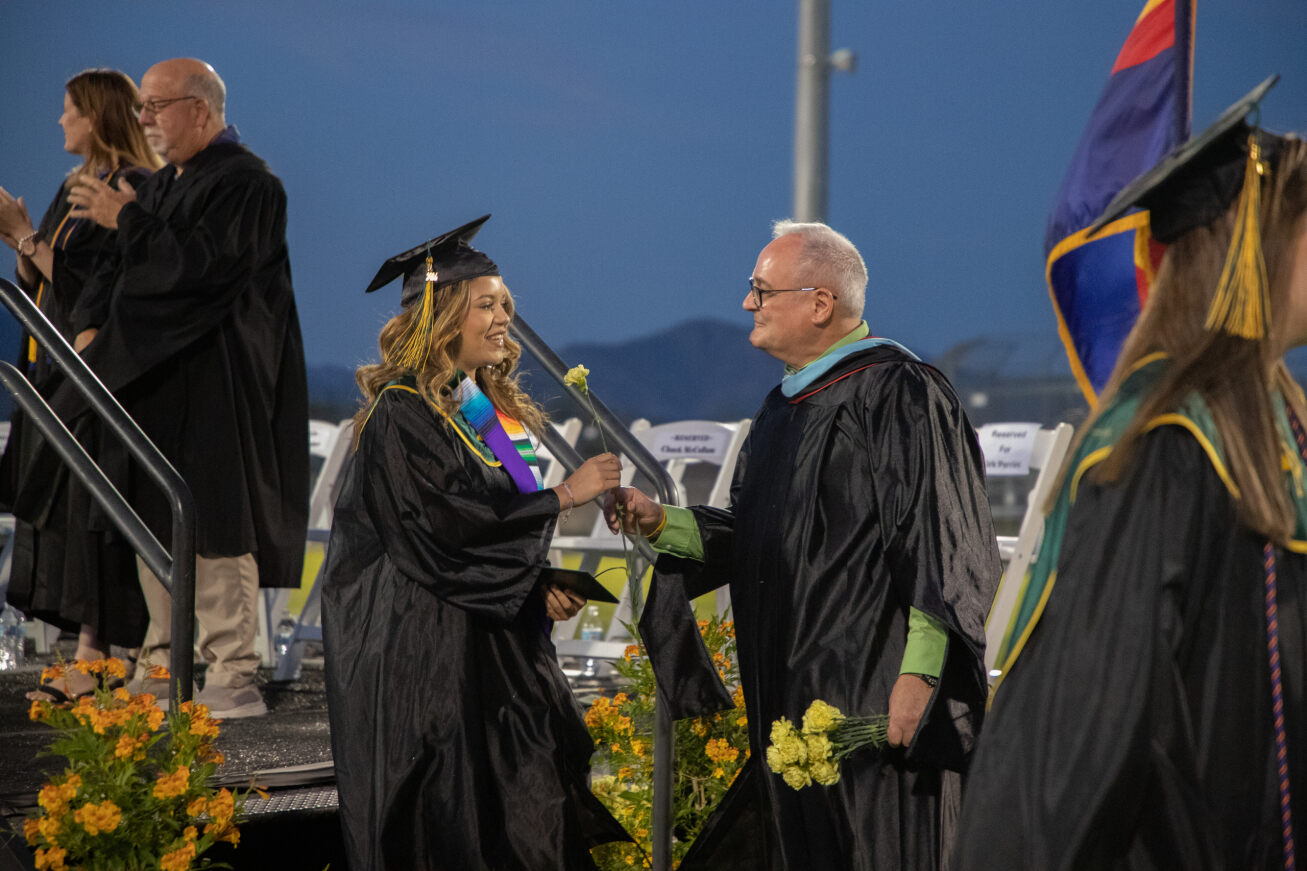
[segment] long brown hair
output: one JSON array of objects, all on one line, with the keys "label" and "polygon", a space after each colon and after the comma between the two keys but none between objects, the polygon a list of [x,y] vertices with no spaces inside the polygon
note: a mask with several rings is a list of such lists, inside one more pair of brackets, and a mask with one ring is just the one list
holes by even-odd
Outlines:
[{"label": "long brown hair", "polygon": [[136,115],[136,108],[139,104],[139,93],[133,80],[124,73],[111,69],[96,68],[82,71],[67,81],[65,88],[78,112],[91,121],[91,136],[85,163],[74,173],[91,173],[134,166],[157,169],[163,166],[163,161],[149,145]]},{"label": "long brown hair", "polygon": [[[1289,289],[1297,237],[1307,226],[1307,144],[1291,136],[1285,140],[1269,175],[1262,182],[1262,245],[1270,283],[1269,336],[1259,340],[1240,338],[1204,325],[1234,231],[1233,210],[1211,224],[1189,232],[1168,247],[1141,317],[1129,336],[1097,408],[1105,408],[1138,362],[1149,353],[1165,352],[1170,362],[1159,383],[1142,403],[1109,456],[1090,472],[1091,480],[1105,483],[1121,479],[1151,418],[1174,409],[1191,391],[1200,395],[1210,411],[1222,443],[1229,472],[1240,492],[1237,508],[1242,524],[1283,544],[1293,535],[1294,511],[1284,484],[1280,443],[1272,403],[1272,389],[1279,389],[1299,414],[1306,417],[1302,393],[1283,364],[1282,349],[1304,337],[1285,335],[1292,322]],[[1082,426],[1076,446],[1095,425],[1097,412]]]},{"label": "long brown hair", "polygon": [[[382,362],[360,367],[356,373],[356,381],[363,395],[362,405],[354,417],[355,445],[377,394],[390,382],[404,375],[415,375],[418,391],[429,403],[451,416],[458,412],[459,403],[450,386],[457,374],[456,359],[460,349],[462,329],[470,308],[470,279],[436,288],[434,302],[435,316],[425,361],[417,371],[406,368],[397,361],[412,323],[419,315],[420,304],[411,304],[384,325],[378,339]],[[504,337],[505,356],[499,364],[477,368],[475,375],[476,383],[495,407],[538,435],[548,421],[545,413],[521,388],[515,371],[521,355],[521,346],[509,336]],[[505,306],[510,317],[515,313],[510,293]]]}]

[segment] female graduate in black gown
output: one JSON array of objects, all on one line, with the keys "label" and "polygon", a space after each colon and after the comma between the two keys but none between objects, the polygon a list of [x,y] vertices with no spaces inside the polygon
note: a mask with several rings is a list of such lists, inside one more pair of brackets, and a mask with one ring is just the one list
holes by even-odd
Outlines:
[{"label": "female graduate in black gown", "polygon": [[355,419],[356,447],[336,504],[324,578],[323,605],[328,699],[342,820],[351,869],[591,869],[590,846],[628,837],[587,788],[592,740],[555,658],[548,622],[574,615],[583,602],[572,593],[538,584],[558,515],[618,484],[620,464],[612,454],[597,455],[553,490],[539,490],[528,441],[505,446],[519,423],[536,432],[546,425],[540,410],[519,388],[513,373],[521,349],[507,334],[514,303],[493,262],[467,243],[484,218],[387,262],[369,291],[405,272],[404,311],[382,328],[381,363],[358,370],[365,405]]},{"label": "female graduate in black gown", "polygon": [[[107,654],[110,643],[135,648],[145,631],[146,613],[136,574],[134,550],[95,509],[89,494],[60,469],[57,481],[26,473],[37,433],[17,411],[0,471],[0,499],[17,514],[13,568],[8,597],[21,611],[80,634],[76,659],[97,659]],[[82,291],[95,273],[114,255],[116,232],[77,215],[68,199],[71,186],[81,179],[93,176],[116,186],[120,180],[135,187],[163,163],[147,143],[135,113],[140,95],[130,77],[116,70],[91,68],[67,81],[60,119],[66,151],[84,160],[64,181],[38,225],[33,227],[24,203],[0,188],[0,235],[17,250],[17,276],[22,287],[61,334],[80,351],[96,332],[86,326],[102,323],[109,299]],[[19,366],[46,395],[56,373],[45,352],[24,335]],[[72,673],[45,689],[75,693],[90,689],[92,678]],[[84,422],[76,433],[94,455],[97,451],[94,425]]]},{"label": "female graduate in black gown", "polygon": [[1307,477],[1304,396],[1284,365],[1284,352],[1307,341],[1307,145],[1246,126],[1242,120],[1260,94],[1255,92],[1219,123],[1122,193],[1100,224],[1136,203],[1150,209],[1152,236],[1169,245],[1144,310],[1126,345],[1096,414],[1083,428],[1046,523],[1044,542],[997,664],[1001,671],[964,797],[955,868],[1128,869],[1258,869],[1288,867],[1292,832],[1307,833]]}]

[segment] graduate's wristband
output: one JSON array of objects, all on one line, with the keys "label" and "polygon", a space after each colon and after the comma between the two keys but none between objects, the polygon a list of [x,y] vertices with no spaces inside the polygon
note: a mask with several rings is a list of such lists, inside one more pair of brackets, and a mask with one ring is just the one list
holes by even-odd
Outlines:
[{"label": "graduate's wristband", "polygon": [[569,518],[572,511],[575,506],[575,500],[574,495],[569,485],[564,481],[559,484],[566,490],[569,499],[569,503],[562,516],[561,522],[566,523]]}]

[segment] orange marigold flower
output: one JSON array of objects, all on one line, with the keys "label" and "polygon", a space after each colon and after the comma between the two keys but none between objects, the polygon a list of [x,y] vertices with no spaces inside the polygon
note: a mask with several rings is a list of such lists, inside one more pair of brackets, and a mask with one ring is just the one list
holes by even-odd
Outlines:
[{"label": "orange marigold flower", "polygon": [[209,800],[208,812],[213,822],[219,824],[220,829],[226,826],[234,815],[234,796],[228,788],[222,788]]},{"label": "orange marigold flower", "polygon": [[41,678],[42,682],[48,682],[60,679],[65,676],[66,667],[61,664],[45,667],[42,672]]},{"label": "orange marigold flower", "polygon": [[636,644],[626,646],[623,653],[623,658],[626,662],[630,662],[635,657],[642,655],[642,651],[640,645]]},{"label": "orange marigold flower", "polygon": [[65,802],[60,797],[60,792],[57,786],[51,784],[47,784],[41,788],[38,794],[38,804],[53,815],[63,811]]},{"label": "orange marigold flower", "polygon": [[104,671],[112,678],[124,679],[126,676],[126,666],[118,657],[112,657],[104,661]]},{"label": "orange marigold flower", "polygon": [[71,667],[82,674],[90,675],[98,671],[97,665],[98,661],[93,662],[84,660],[75,660]]},{"label": "orange marigold flower", "polygon": [[120,736],[116,745],[114,754],[115,758],[128,759],[132,758],[135,754],[139,743],[143,742],[144,736],[136,738],[128,734],[125,734]]},{"label": "orange marigold flower", "polygon": [[152,710],[147,713],[147,724],[152,731],[157,731],[160,727],[166,715],[164,711],[156,706]]},{"label": "orange marigold flower", "polygon": [[38,849],[35,854],[35,868],[40,869],[52,869],[52,871],[60,871],[64,868],[65,850],[59,847],[52,847],[48,849]]},{"label": "orange marigold flower", "polygon": [[40,833],[40,825],[38,820],[34,818],[29,818],[24,821],[23,831],[26,842],[31,846],[35,846],[38,840]]},{"label": "orange marigold flower", "polygon": [[121,820],[121,811],[111,800],[107,799],[100,803],[89,803],[76,810],[74,814],[75,821],[82,825],[89,835],[95,836],[104,831],[111,831],[118,827]]},{"label": "orange marigold flower", "polygon": [[705,619],[699,619],[697,623],[698,628],[701,633],[707,629],[709,625],[709,621]]},{"label": "orange marigold flower", "polygon": [[636,756],[644,756],[644,742],[638,739],[633,739],[631,742],[631,750]]},{"label": "orange marigold flower", "polygon": [[161,680],[168,680],[171,676],[169,671],[166,667],[159,665],[151,667],[147,673],[149,678]]},{"label": "orange marigold flower", "polygon": [[164,800],[182,795],[188,787],[190,771],[186,766],[180,765],[175,771],[169,774],[160,774],[152,791],[155,797]]},{"label": "orange marigold flower", "polygon": [[112,696],[115,700],[126,703],[130,701],[131,695],[129,691],[124,687],[117,687],[112,691]]},{"label": "orange marigold flower", "polygon": [[186,812],[189,817],[197,817],[206,812],[207,806],[207,800],[203,795],[194,799],[187,805]]},{"label": "orange marigold flower", "polygon": [[161,871],[187,871],[196,853],[195,842],[187,841],[179,848],[163,855],[160,859],[160,865]]},{"label": "orange marigold flower", "polygon": [[198,829],[192,825],[186,827],[183,832],[183,838],[187,841],[195,841],[198,837]]},{"label": "orange marigold flower", "polygon": [[54,816],[47,816],[38,820],[38,833],[51,845],[56,847],[61,828],[60,820]]},{"label": "orange marigold flower", "polygon": [[29,719],[36,721],[42,720],[47,714],[50,708],[50,703],[42,699],[33,701],[29,710]]}]

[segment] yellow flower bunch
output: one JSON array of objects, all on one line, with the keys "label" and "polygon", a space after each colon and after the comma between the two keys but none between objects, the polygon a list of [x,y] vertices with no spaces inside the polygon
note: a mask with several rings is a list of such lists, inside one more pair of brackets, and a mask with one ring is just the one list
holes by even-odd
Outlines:
[{"label": "yellow flower bunch", "polygon": [[887,740],[887,715],[874,715],[869,717],[849,718],[835,707],[818,698],[812,702],[802,718],[802,728],[798,730],[788,718],[782,717],[773,722],[766,757],[769,769],[782,777],[787,785],[798,790],[815,783],[825,786],[835,785],[840,779],[839,763],[844,757],[865,746],[885,747]]},{"label": "yellow flower bunch", "polygon": [[[55,680],[71,669],[97,678],[94,692],[71,703],[34,702],[29,711],[31,720],[50,726],[57,736],[49,746],[49,753],[67,758],[67,768],[42,787],[38,795],[39,810],[23,823],[24,837],[34,849],[36,868],[58,870],[72,867],[94,871],[155,868],[185,871],[204,861],[203,855],[216,841],[239,843],[237,823],[246,796],[206,786],[223,758],[213,745],[220,729],[203,705],[181,704],[165,715],[151,694],[132,694],[109,683],[126,677],[123,663],[110,659],[52,667],[42,677]],[[154,668],[151,677],[168,678],[166,670]]]},{"label": "yellow flower bunch", "polygon": [[[593,856],[602,871],[648,866],[651,851],[653,751],[653,708],[656,691],[652,667],[642,646],[631,645],[615,668],[628,683],[623,692],[594,699],[585,718],[598,747],[594,765],[601,773],[592,780],[592,791],[634,837],[638,844],[608,844],[595,849]],[[733,708],[714,715],[676,722],[674,729],[675,754],[672,862],[678,862],[749,756],[747,724],[737,670],[733,624],[717,619],[699,621],[700,634],[727,686],[732,689]]]}]

